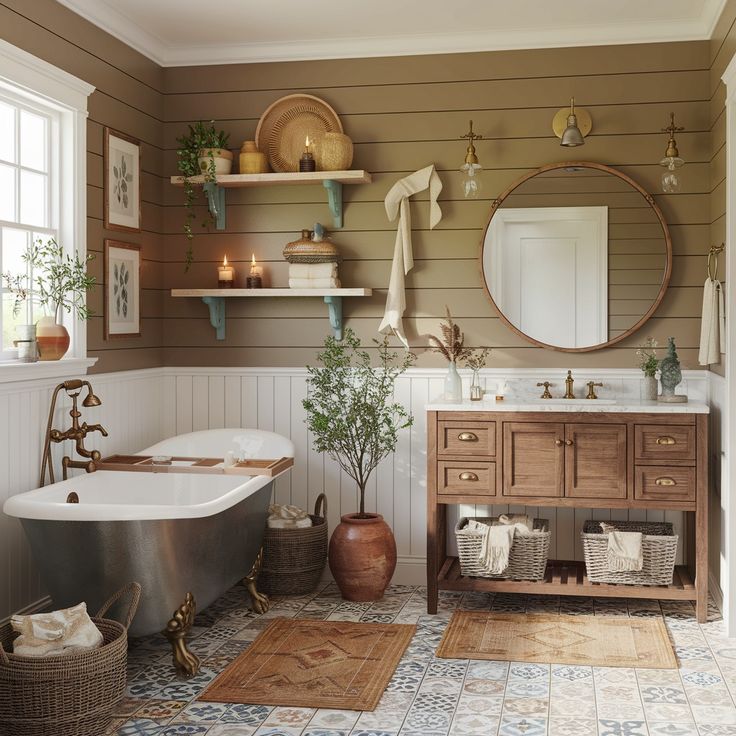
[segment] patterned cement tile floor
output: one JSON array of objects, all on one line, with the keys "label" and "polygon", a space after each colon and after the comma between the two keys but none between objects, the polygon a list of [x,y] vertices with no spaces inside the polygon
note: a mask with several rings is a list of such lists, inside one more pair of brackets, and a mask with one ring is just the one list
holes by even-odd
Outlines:
[{"label": "patterned cement tile floor", "polygon": [[[182,734],[217,736],[443,736],[736,736],[736,641],[726,639],[718,611],[712,606],[708,623],[698,626],[691,603],[443,592],[437,616],[426,615],[425,588],[393,585],[381,602],[361,604],[343,601],[333,583],[311,597],[276,599],[269,613],[259,617],[249,610],[249,598],[243,587],[233,588],[197,617],[191,647],[203,661],[201,672],[190,681],[176,679],[166,641],[160,635],[134,642],[130,650],[128,694],[117,709],[112,733],[122,736],[170,736]],[[417,623],[417,633],[399,665],[375,712],[199,703],[195,699],[205,686],[254,639],[271,618],[278,616],[357,621]],[[626,669],[437,659],[433,655],[452,612],[457,609],[635,616],[663,616],[679,660],[679,670]]]}]

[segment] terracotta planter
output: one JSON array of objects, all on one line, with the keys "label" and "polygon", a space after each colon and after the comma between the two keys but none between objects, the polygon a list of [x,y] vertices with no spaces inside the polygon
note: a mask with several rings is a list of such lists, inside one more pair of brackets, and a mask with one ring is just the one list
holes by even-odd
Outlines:
[{"label": "terracotta planter", "polygon": [[70,337],[66,328],[62,325],[56,323],[53,317],[43,317],[36,323],[36,339],[39,356],[40,361],[48,361],[59,360],[65,355],[69,348],[70,342]]},{"label": "terracotta planter", "polygon": [[365,514],[363,519],[357,514],[348,514],[341,517],[341,522],[332,534],[329,547],[329,566],[342,595],[346,600],[362,602],[378,600],[382,598],[395,570],[396,562],[396,543],[391,529],[380,514]]},{"label": "terracotta planter", "polygon": [[233,158],[233,153],[226,149],[201,149],[199,159],[198,158],[200,169],[204,174],[209,168],[210,152],[214,161],[216,175],[226,175],[231,173]]}]

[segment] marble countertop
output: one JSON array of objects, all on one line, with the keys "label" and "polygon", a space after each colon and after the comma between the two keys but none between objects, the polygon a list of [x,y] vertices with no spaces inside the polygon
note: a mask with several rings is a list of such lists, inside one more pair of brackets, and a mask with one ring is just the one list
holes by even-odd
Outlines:
[{"label": "marble countertop", "polygon": [[652,413],[675,414],[681,413],[696,414],[706,414],[710,412],[707,404],[696,402],[670,403],[635,400],[628,398],[620,400],[603,399],[593,400],[568,400],[560,399],[544,400],[538,399],[526,400],[508,395],[503,401],[496,401],[494,396],[480,401],[470,401],[466,399],[459,403],[452,403],[439,399],[434,399],[424,407],[428,411],[499,412],[558,412],[573,413],[577,412],[594,413]]}]

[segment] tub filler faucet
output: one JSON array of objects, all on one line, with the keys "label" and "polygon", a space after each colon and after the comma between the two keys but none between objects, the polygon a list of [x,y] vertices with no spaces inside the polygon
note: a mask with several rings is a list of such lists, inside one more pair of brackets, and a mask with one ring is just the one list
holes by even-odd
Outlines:
[{"label": "tub filler faucet", "polygon": [[[55,483],[53,465],[51,458],[51,443],[59,443],[69,440],[74,441],[77,454],[87,460],[75,460],[66,454],[62,459],[63,479],[66,481],[68,468],[80,468],[89,473],[95,471],[95,462],[102,458],[99,450],[88,450],[84,445],[85,439],[90,432],[99,432],[103,436],[108,437],[108,432],[99,424],[78,423],[81,413],[78,408],[78,398],[83,388],[87,387],[88,392],[81,405],[86,408],[98,406],[103,402],[93,393],[91,385],[88,381],[79,379],[70,379],[56,386],[53,393],[45,435],[40,474],[39,487],[44,487],[47,468],[50,483]],[[64,431],[52,428],[57,398],[62,389],[72,400],[72,407],[69,413],[72,420],[71,427]]]}]

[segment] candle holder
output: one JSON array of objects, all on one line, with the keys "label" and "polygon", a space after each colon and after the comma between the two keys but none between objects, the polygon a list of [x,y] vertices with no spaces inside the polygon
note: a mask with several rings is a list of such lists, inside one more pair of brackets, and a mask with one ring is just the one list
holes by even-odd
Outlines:
[{"label": "candle holder", "polygon": [[299,172],[316,172],[316,164],[312,154],[308,151],[305,151],[302,155],[299,162]]},{"label": "candle holder", "polygon": [[233,288],[235,281],[235,273],[234,269],[230,264],[228,266],[227,257],[225,257],[223,264],[218,267],[218,288],[222,289]]},{"label": "candle holder", "polygon": [[258,289],[262,288],[262,277],[258,275],[251,276],[249,275],[246,280],[246,288],[251,289]]}]

